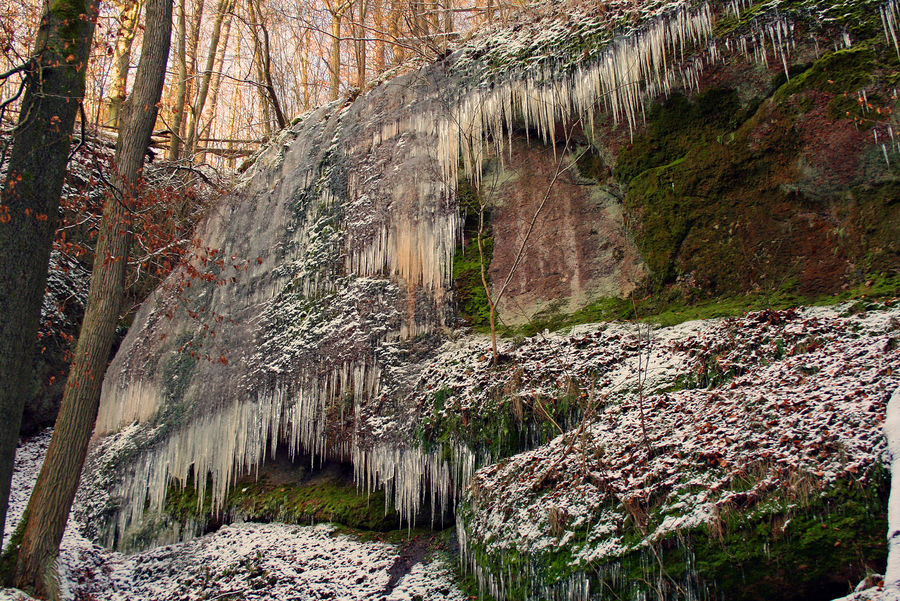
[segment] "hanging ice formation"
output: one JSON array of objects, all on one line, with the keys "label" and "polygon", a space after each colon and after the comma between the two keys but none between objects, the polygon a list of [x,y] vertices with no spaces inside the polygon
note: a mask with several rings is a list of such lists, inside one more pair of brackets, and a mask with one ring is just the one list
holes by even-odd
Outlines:
[{"label": "hanging ice formation", "polygon": [[[145,511],[160,512],[171,480],[211,493],[213,510],[219,510],[234,479],[257,468],[280,444],[315,457],[352,461],[360,488],[386,488],[388,501],[409,521],[429,499],[434,512],[451,508],[476,467],[468,449],[454,448],[448,464],[441,449],[428,453],[410,444],[416,411],[404,404],[415,367],[398,359],[403,341],[444,327],[453,255],[460,223],[455,196],[459,166],[477,184],[486,153],[504,154],[515,122],[550,145],[558,144],[556,125],[580,122],[587,132],[601,112],[633,129],[642,123],[645,100],[677,88],[697,89],[703,63],[721,58],[712,37],[712,8],[678,3],[610,42],[588,62],[559,72],[551,62],[493,77],[464,49],[446,61],[381,85],[345,107],[335,103],[308,114],[278,137],[257,159],[231,203],[219,207],[204,226],[195,267],[214,273],[216,283],[174,276],[144,304],[106,377],[96,433],[114,434],[114,444],[99,444],[93,479],[112,487],[106,541],[111,544],[143,519]],[[794,31],[787,19],[755,19],[749,33],[726,41],[726,48],[767,62],[770,48],[786,68]]]},{"label": "hanging ice formation", "polygon": [[900,42],[898,42],[898,33],[900,33],[900,2],[897,0],[888,0],[879,8],[886,39],[892,42],[900,58]]}]

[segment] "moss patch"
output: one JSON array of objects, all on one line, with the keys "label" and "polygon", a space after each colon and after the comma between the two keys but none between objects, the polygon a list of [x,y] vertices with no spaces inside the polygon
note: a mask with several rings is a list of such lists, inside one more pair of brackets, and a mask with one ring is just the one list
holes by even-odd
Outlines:
[{"label": "moss patch", "polygon": [[417,431],[420,443],[428,450],[441,447],[449,453],[453,443],[462,442],[477,453],[488,453],[495,459],[509,456],[548,442],[560,433],[556,424],[565,430],[574,423],[583,410],[580,389],[573,385],[569,390],[561,390],[556,397],[522,399],[516,395],[517,378],[513,377],[505,386],[497,389],[488,401],[487,405],[475,412],[460,406],[460,401],[450,389],[444,388],[435,392],[432,401],[433,407],[423,419]]},{"label": "moss patch", "polygon": [[[457,193],[461,211],[464,217],[463,242],[457,246],[453,260],[453,275],[458,309],[461,317],[478,331],[489,331],[489,307],[487,295],[481,278],[482,262],[477,241],[479,225],[480,200],[476,191],[466,179],[459,186]],[[482,246],[484,257],[484,271],[490,285],[489,269],[493,253],[493,240],[490,224],[490,212],[486,210],[484,216],[485,222],[482,234]]]},{"label": "moss patch", "polygon": [[[649,111],[647,129],[619,153],[614,173],[627,187],[625,206],[636,243],[650,271],[649,290],[655,294],[666,288],[679,288],[688,304],[709,298],[774,292],[788,288],[806,297],[834,293],[859,281],[858,273],[878,270],[899,271],[900,261],[890,243],[879,246],[879,240],[897,240],[896,187],[882,182],[895,179],[886,163],[867,158],[871,146],[859,128],[887,118],[893,108],[881,92],[897,61],[885,44],[869,40],[836,52],[830,52],[785,80],[782,75],[768,100],[741,105],[735,91],[715,87],[693,98],[675,95]],[[871,106],[859,106],[856,91],[868,86]],[[874,246],[869,253],[856,250]]]},{"label": "moss patch", "polygon": [[249,521],[273,521],[302,524],[332,522],[361,530],[384,531],[400,528],[399,514],[386,504],[384,492],[380,490],[368,494],[359,491],[349,478],[338,469],[329,469],[310,477],[303,477],[301,468],[296,479],[286,479],[283,474],[266,472],[265,467],[258,480],[250,479],[239,480],[229,491],[221,515],[214,515],[211,506],[211,497],[208,493],[201,503],[195,488],[190,483],[185,488],[173,483],[168,490],[164,508],[166,514],[180,523],[192,521],[214,526],[224,520],[239,518]]}]

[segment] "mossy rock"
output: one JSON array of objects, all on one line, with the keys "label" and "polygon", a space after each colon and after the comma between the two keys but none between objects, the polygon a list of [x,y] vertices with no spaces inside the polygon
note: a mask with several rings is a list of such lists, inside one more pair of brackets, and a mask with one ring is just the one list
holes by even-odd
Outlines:
[{"label": "mossy rock", "polygon": [[849,48],[827,53],[808,68],[782,85],[773,98],[777,101],[783,101],[789,96],[806,90],[813,89],[833,94],[854,93],[870,84],[873,79],[873,73],[876,63],[876,53],[872,43],[860,43]]},{"label": "mossy rock", "polygon": [[456,304],[460,315],[467,324],[480,331],[489,330],[489,303],[482,279],[482,259],[485,276],[490,284],[489,269],[493,254],[493,239],[491,229],[491,214],[489,206],[484,207],[483,214],[484,223],[481,231],[482,245],[481,253],[478,247],[479,221],[482,210],[481,203],[477,190],[466,180],[462,180],[456,193],[464,220],[463,241],[458,245],[454,254],[452,268]]},{"label": "mossy rock", "polygon": [[488,454],[495,459],[504,458],[546,443],[559,434],[556,424],[560,424],[564,429],[576,421],[584,411],[578,390],[561,390],[555,398],[530,399],[527,403],[517,397],[516,376],[493,393],[487,404],[475,412],[454,404],[454,392],[444,387],[436,391],[432,399],[432,408],[416,430],[419,443],[427,450],[442,448],[448,454],[459,441],[477,453]]},{"label": "mossy rock", "polygon": [[[641,543],[623,555],[582,565],[575,559],[587,536],[583,531],[565,539],[573,542],[559,547],[550,546],[539,552],[516,548],[506,549],[500,554],[489,552],[481,540],[468,541],[469,556],[488,574],[504,574],[508,599],[534,599],[537,590],[547,599],[564,598],[571,582],[588,581],[592,597],[624,600],[651,599],[676,600],[698,598],[744,601],[797,601],[809,599],[831,599],[848,593],[857,582],[870,573],[882,573],[888,556],[884,539],[890,474],[881,466],[875,466],[860,480],[840,480],[824,491],[813,491],[805,500],[790,494],[753,508],[726,507],[706,525],[674,533],[649,545]],[[459,509],[464,525],[472,521],[471,507]],[[635,526],[626,520],[619,531],[635,530]],[[636,536],[623,538],[640,542],[644,535],[635,531]]]},{"label": "mossy rock", "polygon": [[309,476],[302,467],[297,467],[295,477],[287,476],[283,460],[278,468],[263,466],[258,476],[238,480],[228,491],[223,509],[217,512],[212,510],[210,493],[201,501],[191,481],[183,487],[176,483],[169,486],[163,512],[177,522],[184,524],[192,521],[201,524],[208,531],[235,518],[246,521],[277,522],[304,524],[332,522],[360,530],[387,531],[401,527],[400,516],[386,501],[384,492],[380,490],[367,493],[358,490],[346,465],[333,464]]},{"label": "mossy rock", "polygon": [[[894,103],[886,94],[887,79],[899,64],[895,52],[880,39],[872,38],[847,49],[826,53],[812,64],[792,67],[791,78],[776,77],[769,99],[741,104],[735,91],[717,87],[691,98],[675,95],[649,110],[647,128],[619,153],[614,173],[627,187],[624,206],[639,250],[650,271],[649,290],[655,294],[686,280],[690,285],[689,302],[717,297],[774,292],[790,282],[796,292],[808,297],[834,293],[858,282],[860,274],[871,271],[895,273],[900,267],[900,260],[889,240],[896,240],[895,189],[889,182],[898,179],[895,171],[876,155],[858,129],[888,118]],[[867,86],[874,109],[860,110],[856,91]],[[830,135],[840,152],[831,150]]]}]

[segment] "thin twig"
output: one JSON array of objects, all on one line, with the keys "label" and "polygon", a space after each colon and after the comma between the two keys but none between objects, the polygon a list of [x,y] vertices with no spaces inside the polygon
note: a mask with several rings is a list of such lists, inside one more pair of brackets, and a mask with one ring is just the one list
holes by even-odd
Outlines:
[{"label": "thin twig", "polygon": [[81,133],[80,138],[74,149],[70,153],[67,158],[67,162],[70,161],[85,143],[86,134],[85,133],[85,129],[86,117],[83,102],[80,102],[79,105],[80,119],[81,123],[80,132]]}]

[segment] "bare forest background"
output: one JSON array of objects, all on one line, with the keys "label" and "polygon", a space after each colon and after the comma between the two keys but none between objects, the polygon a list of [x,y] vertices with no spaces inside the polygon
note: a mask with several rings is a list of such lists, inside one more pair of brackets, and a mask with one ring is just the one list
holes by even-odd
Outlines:
[{"label": "bare forest background", "polygon": [[[453,40],[480,26],[502,18],[511,5],[498,6],[494,0],[174,0],[172,42],[161,103],[152,143],[154,155],[173,161],[234,168],[275,132],[306,111],[322,103],[361,90],[400,65],[421,59],[432,59],[444,53]],[[87,129],[115,136],[121,107],[130,88],[144,36],[142,13],[148,0],[102,0],[86,75],[83,118]],[[0,0],[0,72],[12,71],[28,59],[41,16],[43,0]],[[23,82],[21,71],[0,80],[0,127],[9,132],[16,121]]]}]

